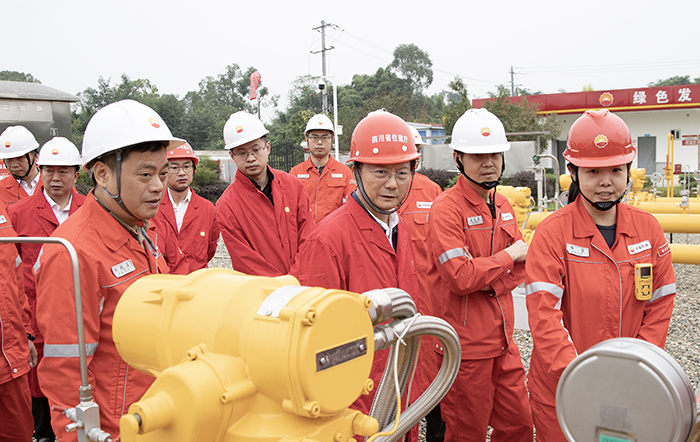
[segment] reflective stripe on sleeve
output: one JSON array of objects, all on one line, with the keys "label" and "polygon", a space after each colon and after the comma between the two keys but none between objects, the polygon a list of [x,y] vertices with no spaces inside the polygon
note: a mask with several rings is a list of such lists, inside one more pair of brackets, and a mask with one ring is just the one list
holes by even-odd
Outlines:
[{"label": "reflective stripe on sleeve", "polygon": [[[44,357],[62,357],[66,358],[73,357],[79,357],[79,348],[78,344],[44,344]],[[86,356],[93,356],[99,343],[89,343],[85,344]]]},{"label": "reflective stripe on sleeve", "polygon": [[676,292],[676,283],[671,283],[673,284],[668,284],[657,289],[653,293],[651,299],[648,300],[647,303],[653,302],[665,296],[677,293]]},{"label": "reflective stripe on sleeve", "polygon": [[455,258],[463,256],[468,256],[466,251],[462,248],[456,248],[448,250],[441,255],[440,254],[439,261],[441,265],[442,265],[449,260]]},{"label": "reflective stripe on sleeve", "polygon": [[15,266],[18,267],[21,265],[22,261],[20,256],[18,255],[15,260]]},{"label": "reflective stripe on sleeve", "polygon": [[40,268],[40,259],[43,253],[43,248],[42,246],[38,255],[35,263],[33,267],[33,269],[35,274],[37,273],[39,268]]},{"label": "reflective stripe on sleeve", "polygon": [[563,288],[555,284],[543,282],[533,282],[526,286],[526,295],[530,295],[536,292],[541,291],[545,291],[555,296],[561,300],[563,295]]}]

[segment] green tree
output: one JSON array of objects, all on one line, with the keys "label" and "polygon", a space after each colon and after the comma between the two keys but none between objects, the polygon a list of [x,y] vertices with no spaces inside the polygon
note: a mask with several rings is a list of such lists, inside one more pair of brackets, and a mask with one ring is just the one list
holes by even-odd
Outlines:
[{"label": "green tree", "polygon": [[419,91],[430,86],[433,80],[432,62],[428,53],[424,51],[414,44],[403,44],[396,47],[393,53],[394,58],[388,69],[398,72],[404,78],[408,80],[412,88]]},{"label": "green tree", "polygon": [[[257,115],[257,107],[249,100],[249,77],[256,69],[250,66],[244,74],[236,63],[227,66],[225,72],[215,77],[209,75],[199,82],[199,90],[188,92],[183,99],[184,113],[179,128],[178,134],[189,141],[194,149],[215,150],[224,149],[223,132],[223,127],[231,114],[241,110]],[[262,88],[257,91],[261,96],[270,98],[270,105],[276,105],[277,98],[270,95],[266,88]]]},{"label": "green tree", "polygon": [[[155,109],[159,107],[157,103],[160,98],[157,87],[146,79],[131,80],[127,74],[122,74],[120,83],[113,86],[110,85],[110,79],[98,78],[98,88],[88,88],[77,94],[80,100],[72,113],[72,136],[76,145],[80,145],[86,127],[90,119],[101,108],[111,103],[125,99],[132,99],[150,106]],[[171,130],[177,125],[177,121],[170,120],[161,114],[165,122]]]},{"label": "green tree", "polygon": [[700,77],[696,78],[692,81],[689,75],[683,76],[675,76],[667,78],[662,80],[660,79],[653,82],[648,83],[647,87],[653,87],[668,86],[679,85],[696,84],[700,83]]},{"label": "green tree", "polygon": [[32,74],[22,72],[14,71],[4,70],[0,72],[0,80],[7,81],[24,82],[41,83],[41,81],[35,78]]},{"label": "green tree", "polygon": [[[556,118],[554,113],[544,116],[537,114],[539,104],[535,103],[530,104],[525,96],[518,102],[512,102],[510,95],[510,91],[503,86],[499,86],[497,93],[491,93],[493,100],[485,102],[484,107],[494,114],[499,117],[504,126],[506,133],[519,132],[535,132],[550,131],[549,135],[544,136],[540,136],[540,144],[539,148],[541,153],[547,146],[547,140],[553,140],[557,138],[561,132],[561,124]],[[537,140],[537,135],[524,135],[522,136],[511,136],[508,140],[521,141]]]},{"label": "green tree", "polygon": [[449,103],[444,108],[441,117],[442,123],[446,134],[451,134],[455,123],[466,111],[472,107],[468,95],[467,88],[461,78],[456,77],[448,85],[450,89],[449,94]]}]

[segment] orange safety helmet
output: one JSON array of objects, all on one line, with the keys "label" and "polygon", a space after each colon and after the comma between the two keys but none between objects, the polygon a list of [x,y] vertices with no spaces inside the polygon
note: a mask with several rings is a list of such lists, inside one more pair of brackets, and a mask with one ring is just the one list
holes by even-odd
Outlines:
[{"label": "orange safety helmet", "polygon": [[180,145],[173,149],[167,151],[166,156],[168,160],[183,159],[192,159],[195,169],[199,161],[199,160],[195,154],[193,148],[186,142]]},{"label": "orange safety helmet", "polygon": [[395,164],[418,159],[420,155],[416,148],[413,135],[404,120],[399,117],[384,110],[379,110],[370,113],[358,123],[352,135],[350,161],[371,164]]},{"label": "orange safety helmet", "polygon": [[619,117],[606,109],[585,111],[572,125],[569,131],[566,149],[562,156],[572,164],[578,167],[608,167],[631,163],[636,155],[636,148],[632,145],[630,132],[624,121]]}]

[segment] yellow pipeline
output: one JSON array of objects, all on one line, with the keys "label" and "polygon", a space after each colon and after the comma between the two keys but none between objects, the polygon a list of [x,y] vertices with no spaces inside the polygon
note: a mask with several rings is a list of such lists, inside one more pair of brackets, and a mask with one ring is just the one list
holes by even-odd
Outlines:
[{"label": "yellow pipeline", "polygon": [[691,201],[688,208],[683,208],[679,207],[680,202],[670,201],[666,198],[662,199],[658,199],[655,201],[633,201],[629,204],[653,214],[675,214],[679,215],[686,214],[693,214],[697,215],[700,214],[700,202],[694,202],[695,198],[688,200]]},{"label": "yellow pipeline", "polygon": [[671,253],[673,263],[680,264],[689,264],[700,265],[700,245],[670,244]]},{"label": "yellow pipeline", "polygon": [[[667,181],[667,197],[671,197],[673,194],[673,169],[675,162],[674,155],[675,151],[674,140],[675,139],[674,135],[669,133],[668,136],[668,140],[667,163],[665,169],[665,178]],[[670,158],[670,164],[669,161],[669,156]]]}]

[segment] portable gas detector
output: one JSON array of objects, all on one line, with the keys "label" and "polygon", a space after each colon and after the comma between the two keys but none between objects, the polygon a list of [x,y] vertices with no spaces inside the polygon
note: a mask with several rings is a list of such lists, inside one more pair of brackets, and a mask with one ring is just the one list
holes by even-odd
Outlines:
[{"label": "portable gas detector", "polygon": [[635,296],[637,300],[644,301],[651,299],[652,295],[652,263],[642,263],[640,264],[635,264]]}]

